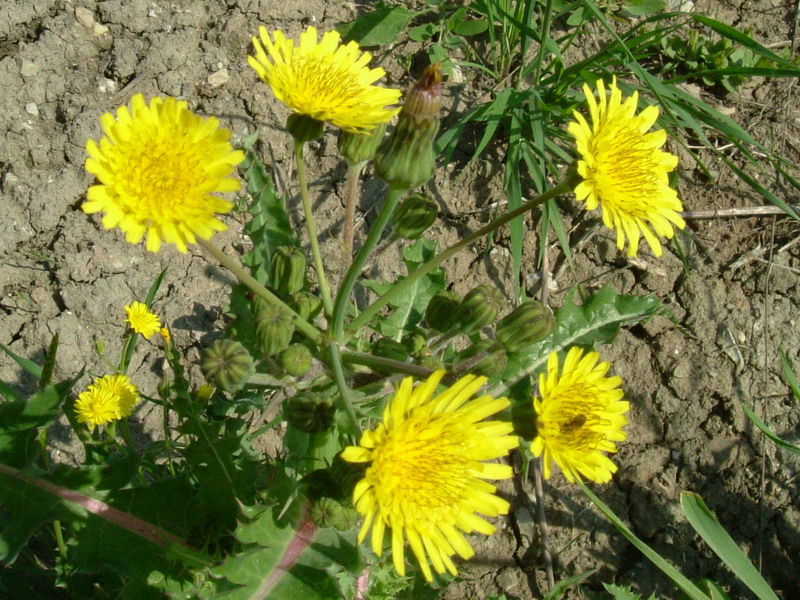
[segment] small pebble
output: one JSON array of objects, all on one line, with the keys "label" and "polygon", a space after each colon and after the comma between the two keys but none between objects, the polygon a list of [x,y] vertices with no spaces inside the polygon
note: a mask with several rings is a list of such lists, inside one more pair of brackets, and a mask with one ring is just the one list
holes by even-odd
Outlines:
[{"label": "small pebble", "polygon": [[21,61],[20,72],[21,75],[26,78],[35,76],[38,72],[39,68],[36,64],[28,60],[24,59]]},{"label": "small pebble", "polygon": [[80,24],[89,29],[92,29],[95,22],[94,19],[93,13],[89,10],[83,7],[77,7],[75,10],[75,15],[76,19]]},{"label": "small pebble", "polygon": [[38,107],[36,103],[30,102],[25,105],[25,108],[26,112],[34,116],[38,116],[39,115],[39,111]]},{"label": "small pebble", "polygon": [[229,74],[227,68],[222,68],[208,76],[207,82],[212,88],[216,88],[221,86],[225,84],[229,79]]},{"label": "small pebble", "polygon": [[117,83],[111,79],[103,78],[98,85],[98,90],[102,93],[113,93],[117,91]]},{"label": "small pebble", "polygon": [[109,27],[105,25],[95,22],[92,27],[93,35],[98,36],[106,35],[109,31]]}]

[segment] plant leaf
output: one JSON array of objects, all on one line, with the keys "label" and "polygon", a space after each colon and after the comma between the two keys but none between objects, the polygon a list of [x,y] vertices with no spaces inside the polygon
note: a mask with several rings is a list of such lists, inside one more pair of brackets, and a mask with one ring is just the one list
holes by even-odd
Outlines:
[{"label": "plant leaf", "polygon": [[399,6],[392,6],[381,4],[377,9],[363,15],[354,21],[337,26],[336,29],[346,41],[352,40],[364,47],[378,46],[394,42],[402,31],[406,28],[413,18],[422,13],[417,11],[412,11]]}]

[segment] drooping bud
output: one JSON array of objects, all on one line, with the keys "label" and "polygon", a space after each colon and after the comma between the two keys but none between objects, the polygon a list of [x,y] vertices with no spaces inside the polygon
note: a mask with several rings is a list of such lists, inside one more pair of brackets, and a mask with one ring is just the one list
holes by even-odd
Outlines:
[{"label": "drooping bud", "polygon": [[433,329],[440,332],[447,332],[454,326],[456,322],[455,318],[458,307],[461,301],[460,295],[453,291],[443,290],[436,293],[431,299],[426,309],[424,318],[427,324]]},{"label": "drooping bud", "polygon": [[333,498],[325,497],[313,504],[310,510],[310,516],[315,525],[319,527],[331,527],[339,531],[345,531],[350,529],[355,525],[358,515],[357,511],[352,507],[344,506]]},{"label": "drooping bud", "polygon": [[270,258],[270,269],[271,287],[278,293],[284,295],[290,295],[302,289],[304,285],[307,261],[305,253],[299,247],[289,246],[280,246],[275,249]]},{"label": "drooping bud", "polygon": [[159,396],[162,400],[166,400],[170,398],[172,390],[170,377],[165,372],[162,376],[157,387],[157,391]]},{"label": "drooping bud", "polygon": [[255,371],[253,358],[241,343],[230,340],[218,340],[203,351],[201,359],[201,371],[208,382],[231,394],[244,386]]},{"label": "drooping bud", "polygon": [[321,433],[329,429],[334,422],[335,410],[332,400],[327,397],[312,393],[305,393],[287,400],[283,405],[284,416],[290,425],[301,431],[314,434]]},{"label": "drooping bud", "polygon": [[431,197],[421,194],[410,194],[398,207],[392,215],[392,224],[394,233],[400,238],[408,240],[418,239],[435,221],[438,213],[438,204]]},{"label": "drooping bud", "polygon": [[408,352],[404,344],[388,337],[382,337],[375,342],[372,350],[374,355],[402,362],[406,361],[408,357]]},{"label": "drooping bud", "polygon": [[338,139],[338,149],[351,167],[373,159],[379,145],[383,139],[386,128],[386,123],[382,123],[377,126],[369,133],[352,133],[344,131],[341,132]]},{"label": "drooping bud", "polygon": [[502,319],[497,325],[495,335],[496,340],[505,347],[508,352],[517,352],[528,346],[543,340],[552,333],[556,326],[556,320],[551,310],[535,300],[527,300]]},{"label": "drooping bud", "polygon": [[460,303],[456,312],[456,321],[462,332],[469,335],[490,324],[496,319],[504,304],[504,297],[498,289],[486,284],[482,284],[470,291]]},{"label": "drooping bud", "polygon": [[268,355],[274,355],[283,351],[289,346],[295,327],[293,315],[282,307],[274,304],[264,303],[256,315],[256,332],[261,350]]},{"label": "drooping bud", "polygon": [[459,372],[468,372],[475,375],[491,377],[500,375],[507,365],[507,355],[504,347],[493,340],[489,339],[483,339],[467,348],[458,354],[456,362],[456,367]]},{"label": "drooping bud", "polygon": [[320,298],[309,292],[305,291],[299,291],[291,295],[291,303],[292,307],[302,318],[307,320],[316,316],[322,310],[322,302]]},{"label": "drooping bud", "polygon": [[441,66],[437,63],[426,67],[420,79],[411,90],[399,115],[398,122],[387,139],[379,147],[374,160],[375,171],[378,176],[396,189],[412,189],[427,181],[432,175],[435,165],[435,156],[433,146],[439,127],[439,112],[441,105],[441,91],[442,77]]},{"label": "drooping bud", "polygon": [[292,113],[287,120],[286,129],[297,142],[304,143],[318,139],[323,136],[324,127],[324,123],[309,116],[299,113]]},{"label": "drooping bud", "polygon": [[295,377],[300,377],[306,374],[310,369],[312,362],[312,355],[309,349],[305,346],[301,344],[291,344],[288,348],[281,352],[279,357],[280,365],[288,375]]}]

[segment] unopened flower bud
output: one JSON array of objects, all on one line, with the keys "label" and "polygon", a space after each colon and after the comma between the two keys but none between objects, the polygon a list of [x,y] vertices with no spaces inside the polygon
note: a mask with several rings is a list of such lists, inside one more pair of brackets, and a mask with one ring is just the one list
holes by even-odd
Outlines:
[{"label": "unopened flower bud", "polygon": [[307,260],[305,254],[300,248],[292,246],[280,246],[275,249],[270,258],[270,272],[271,286],[278,294],[289,295],[302,290],[305,280]]},{"label": "unopened flower bud", "polygon": [[396,361],[403,362],[408,358],[408,352],[404,344],[388,337],[381,337],[373,344],[373,354],[385,358],[391,359]]},{"label": "unopened flower bud", "polygon": [[201,370],[207,381],[227,392],[232,393],[239,390],[244,386],[255,371],[253,359],[247,350],[238,342],[227,340],[218,340],[203,351],[201,359]]},{"label": "unopened flower bud", "polygon": [[412,189],[427,181],[432,175],[435,165],[435,156],[433,146],[439,127],[439,111],[441,104],[441,91],[442,75],[439,63],[427,66],[421,78],[408,94],[406,102],[399,115],[398,122],[387,139],[379,147],[374,160],[375,171],[378,176],[396,189]]},{"label": "unopened flower bud", "polygon": [[287,120],[286,129],[297,142],[304,143],[318,139],[323,136],[324,127],[324,123],[307,115],[296,113],[292,113]]},{"label": "unopened flower bud", "polygon": [[536,300],[528,300],[520,305],[498,323],[495,332],[495,337],[499,343],[503,345],[508,352],[518,352],[526,347],[541,341],[551,334],[556,326],[556,320],[551,310]]},{"label": "unopened flower bud", "polygon": [[288,375],[295,377],[299,377],[305,375],[310,369],[312,362],[312,355],[309,349],[305,346],[301,344],[291,344],[288,348],[281,352],[279,359],[281,366]]},{"label": "unopened flower bud", "polygon": [[499,290],[489,285],[484,284],[478,286],[469,292],[460,303],[456,312],[456,321],[462,332],[469,335],[490,324],[496,319],[504,304],[504,297]]},{"label": "unopened flower bud", "polygon": [[299,291],[291,295],[291,305],[303,320],[315,317],[322,310],[322,302],[320,298],[309,292],[305,291]]},{"label": "unopened flower bud", "polygon": [[403,337],[403,343],[408,353],[414,356],[420,356],[427,352],[427,338],[421,331],[416,330]]},{"label": "unopened flower bud", "polygon": [[456,362],[458,371],[465,371],[475,375],[491,377],[500,375],[507,365],[507,355],[505,349],[495,341],[490,339],[483,339],[459,353]]},{"label": "unopened flower bud", "polygon": [[366,162],[373,159],[376,153],[377,149],[385,134],[386,127],[386,123],[382,123],[377,126],[369,133],[352,133],[344,131],[341,132],[338,139],[338,148],[343,157],[347,160],[348,164],[352,166]]},{"label": "unopened flower bud", "polygon": [[267,303],[261,307],[256,316],[256,332],[261,350],[267,355],[275,355],[283,351],[289,346],[295,327],[293,315],[281,306]]},{"label": "unopened flower bud", "polygon": [[306,393],[294,397],[286,401],[283,406],[284,416],[290,425],[303,432],[315,434],[324,432],[332,426],[335,414],[335,410],[331,398],[312,393]]},{"label": "unopened flower bud", "polygon": [[460,295],[453,291],[443,290],[436,293],[431,299],[426,309],[424,318],[427,324],[433,329],[440,332],[447,332],[456,324],[455,320],[456,312],[461,301]]},{"label": "unopened flower bud", "polygon": [[411,194],[401,203],[392,215],[392,224],[394,233],[400,238],[408,240],[418,239],[436,220],[438,212],[438,204],[430,197],[420,194]]},{"label": "unopened flower bud", "polygon": [[171,382],[169,376],[165,373],[161,378],[157,387],[157,391],[159,396],[162,400],[167,400],[171,395]]},{"label": "unopened flower bud", "polygon": [[331,527],[339,531],[345,531],[350,529],[355,525],[358,515],[357,511],[352,507],[345,506],[332,498],[325,497],[314,503],[310,510],[310,516],[315,525],[319,527]]},{"label": "unopened flower bud", "polygon": [[419,361],[420,366],[435,371],[440,370],[444,368],[444,363],[442,359],[438,356],[433,354],[429,354],[420,358]]}]

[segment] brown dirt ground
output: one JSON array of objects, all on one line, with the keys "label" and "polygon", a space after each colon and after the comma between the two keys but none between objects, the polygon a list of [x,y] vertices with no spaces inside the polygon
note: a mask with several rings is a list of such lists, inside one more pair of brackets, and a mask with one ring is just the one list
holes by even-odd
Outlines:
[{"label": "brown dirt ground", "polygon": [[[277,127],[287,112],[256,79],[243,58],[258,23],[295,34],[311,23],[325,29],[356,17],[355,4],[309,0],[294,2],[267,0],[149,2],[145,0],[7,0],[0,5],[0,128],[5,143],[0,153],[0,341],[25,357],[40,359],[52,335],[59,332],[62,346],[58,371],[65,378],[83,369],[103,374],[108,368],[94,350],[95,341],[106,340],[108,357],[119,356],[124,304],[143,297],[158,272],[170,269],[155,308],[173,327],[177,343],[195,353],[219,323],[231,277],[208,261],[197,247],[184,256],[171,248],[154,255],[125,243],[118,231],[107,232],[78,209],[92,177],[83,170],[85,139],[101,135],[97,117],[127,101],[133,93],[179,95],[197,112],[219,115],[239,139],[259,127],[279,184],[297,208],[289,140]],[[551,305],[557,308],[575,282],[590,290],[610,282],[619,293],[654,294],[666,300],[680,327],[661,317],[623,332],[615,345],[600,351],[622,378],[633,406],[628,439],[616,459],[620,469],[612,484],[596,490],[640,536],[693,579],[709,577],[731,587],[731,597],[749,597],[680,516],[676,503],[681,489],[699,493],[784,599],[800,598],[800,517],[798,460],[768,444],[746,419],[741,404],[754,405],[777,433],[797,443],[800,412],[780,374],[779,350],[800,374],[797,308],[800,303],[800,226],[785,217],[693,221],[679,240],[691,268],[686,272],[671,246],[660,261],[645,251],[633,262],[617,251],[607,230],[580,244],[573,267],[564,268],[556,246],[551,247]],[[558,475],[545,485],[545,500],[558,578],[597,567],[586,588],[598,591],[602,581],[632,584],[642,593],[677,597],[669,583],[592,508],[579,491]],[[483,598],[504,592],[509,599],[540,597],[545,589],[540,541],[531,515],[530,482],[503,488],[515,508],[494,537],[476,541],[477,558],[462,567],[462,578],[444,593],[443,599]],[[796,107],[796,81],[753,80],[735,97],[711,99],[764,143],[798,164],[800,114]],[[444,246],[485,220],[489,212],[471,212],[500,198],[496,163],[484,160],[460,176],[443,169],[429,187],[441,204],[443,217],[432,232]],[[695,10],[741,28],[750,28],[752,36],[764,44],[790,44],[796,2],[786,0],[698,2]],[[331,134],[309,152],[326,255],[336,264],[344,172]],[[712,180],[682,160],[680,193],[687,210],[764,205],[710,156]],[[502,236],[488,256],[475,247],[450,263],[447,276],[461,293],[487,278],[510,290],[508,240]],[[146,393],[154,394],[158,376],[157,347],[144,343],[132,364],[131,377]],[[51,432],[54,461],[81,460],[66,426]],[[232,254],[246,247],[238,216],[215,241]],[[765,163],[759,181],[788,203],[798,203],[798,196],[774,177]],[[10,360],[0,358],[0,378],[26,391],[33,385]],[[143,439],[159,433],[146,405],[136,414],[134,429]],[[386,54],[389,85],[406,87],[412,79]],[[526,247],[525,275],[536,293],[535,238]],[[456,115],[469,101],[470,75],[460,89],[449,89]],[[362,208],[370,220],[378,188],[368,186]],[[378,269],[396,270],[397,254],[389,252],[378,263]],[[563,201],[567,214],[577,214],[573,203]],[[577,245],[582,229],[570,230]]]}]

